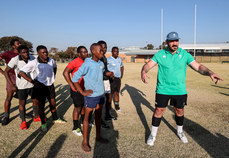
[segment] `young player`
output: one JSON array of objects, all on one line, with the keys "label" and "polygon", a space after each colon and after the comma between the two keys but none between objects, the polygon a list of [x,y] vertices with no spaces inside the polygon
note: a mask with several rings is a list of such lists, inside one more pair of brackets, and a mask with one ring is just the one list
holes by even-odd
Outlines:
[{"label": "young player", "polygon": [[[86,152],[90,152],[91,150],[90,146],[89,146],[87,137],[89,124],[89,117],[92,113],[94,109],[95,111],[96,135],[96,141],[98,141],[102,143],[108,143],[108,140],[105,139],[100,136],[102,105],[103,105],[105,100],[104,93],[103,74],[104,68],[104,64],[99,59],[103,58],[103,53],[100,45],[96,43],[95,43],[91,45],[90,49],[92,54],[93,54],[92,58],[89,58],[85,59],[85,61],[76,73],[74,73],[72,81],[73,81],[75,86],[80,93],[84,96],[85,116],[83,124],[83,136],[82,149]],[[80,80],[83,75],[84,81],[85,90],[82,89],[79,83],[79,79]]]},{"label": "young player", "polygon": [[122,60],[119,56],[118,58],[119,52],[119,48],[117,47],[113,47],[112,50],[112,56],[107,59],[108,66],[107,66],[109,71],[114,73],[114,79],[110,78],[111,88],[111,97],[112,99],[114,95],[114,103],[116,111],[123,114],[124,112],[120,109],[119,102],[119,95],[121,84],[121,80],[123,76],[124,68],[122,61]]},{"label": "young player", "polygon": [[[72,78],[73,76],[73,74],[78,71],[78,70],[80,67],[84,62],[85,58],[87,58],[88,54],[87,48],[83,46],[79,46],[77,49],[78,57],[69,63],[65,69],[63,73],[63,76],[70,86],[70,95],[72,99],[74,104],[73,117],[73,133],[78,136],[80,136],[82,135],[81,130],[79,123],[79,115],[81,112],[81,118],[84,118],[84,96],[76,90],[75,86],[70,77],[70,73]],[[79,83],[80,85],[82,90],[84,90],[84,81],[82,76],[80,80],[79,79]],[[82,114],[83,112],[83,116]]]},{"label": "young player", "polygon": [[[22,120],[21,127],[22,130],[27,129],[27,126],[25,118],[25,109],[26,101],[29,94],[32,97],[33,103],[34,119],[33,117],[34,122],[40,121],[40,119],[38,115],[38,105],[37,105],[35,100],[32,95],[32,90],[33,84],[28,82],[28,81],[21,77],[19,74],[20,69],[24,66],[30,61],[34,60],[34,57],[31,55],[29,55],[29,50],[27,46],[25,45],[21,45],[18,47],[18,51],[19,55],[15,57],[12,58],[8,64],[8,65],[5,70],[5,76],[7,80],[7,81],[10,85],[12,90],[16,91],[17,89],[19,101],[19,112],[21,120]],[[16,87],[13,83],[10,77],[10,72],[13,68],[15,70],[16,78]]]},{"label": "young player", "polygon": [[[10,85],[7,81],[6,83],[6,87],[7,95],[5,100],[4,107],[5,111],[4,116],[2,123],[3,126],[7,125],[9,122],[9,118],[11,102],[13,95],[15,92],[16,91],[12,90]],[[18,51],[17,48],[21,45],[18,39],[12,39],[10,43],[11,48],[12,46],[12,51],[7,51],[1,54],[0,55],[0,59],[4,59],[7,65],[11,58],[12,58],[18,55]],[[16,82],[16,78],[14,70],[13,69],[9,72],[11,80],[13,83],[14,85]],[[0,70],[1,74],[4,74],[4,72],[0,67]]]},{"label": "young player", "polygon": [[[45,116],[44,109],[46,98],[49,100],[50,106],[50,110],[52,114],[53,122],[56,123],[64,123],[66,122],[57,117],[55,95],[55,86],[54,88],[55,75],[57,70],[57,66],[54,60],[48,57],[48,52],[46,47],[40,44],[37,48],[38,55],[37,59],[34,60],[25,65],[20,71],[19,75],[20,75],[28,81],[33,84],[34,84],[33,91],[34,97],[37,99],[39,108],[39,114],[41,121],[41,125],[42,123],[41,130],[46,132],[47,128]],[[28,74],[32,75],[30,76],[26,75]]]}]

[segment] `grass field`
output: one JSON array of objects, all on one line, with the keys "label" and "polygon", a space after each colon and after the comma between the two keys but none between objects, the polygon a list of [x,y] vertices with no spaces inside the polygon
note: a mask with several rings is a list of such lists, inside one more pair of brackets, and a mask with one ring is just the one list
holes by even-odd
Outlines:
[{"label": "grass field", "polygon": [[[119,157],[176,157],[229,157],[229,64],[204,64],[209,68],[222,77],[224,81],[217,85],[212,82],[209,77],[202,76],[188,68],[187,74],[188,105],[185,109],[184,131],[189,140],[189,144],[182,144],[176,135],[176,125],[174,119],[174,114],[172,108],[168,107],[163,118],[158,132],[157,139],[153,147],[147,146],[145,142],[150,132],[152,116],[154,109],[154,102],[157,68],[150,71],[151,78],[148,84],[143,84],[140,79],[140,73],[143,63],[126,63],[124,77],[122,81],[120,103],[121,108],[125,111],[125,115],[119,115],[117,120],[108,123],[111,128],[107,130],[101,130],[103,136],[111,141],[106,145],[95,142],[95,126],[90,129],[90,144],[92,149],[91,153],[84,153],[81,148],[82,137],[75,136],[72,132],[72,113],[73,107],[71,98],[69,96],[69,87],[66,83],[62,75],[63,70],[67,64],[58,64],[58,71],[55,84],[56,88],[57,111],[59,115],[67,121],[65,125],[53,124],[48,106],[46,107],[48,131],[45,133],[40,132],[40,123],[35,123],[30,119],[26,119],[30,127],[23,132],[20,128],[20,121],[18,107],[18,100],[13,98],[10,117],[12,121],[6,126],[0,126],[0,157],[85,157],[104,157],[108,158]],[[5,87],[5,78],[1,74],[0,79],[0,85],[1,89],[0,94],[0,117],[2,118],[4,110],[3,106],[6,94]],[[28,100],[28,104],[26,105],[27,113],[32,114],[31,100]]]}]

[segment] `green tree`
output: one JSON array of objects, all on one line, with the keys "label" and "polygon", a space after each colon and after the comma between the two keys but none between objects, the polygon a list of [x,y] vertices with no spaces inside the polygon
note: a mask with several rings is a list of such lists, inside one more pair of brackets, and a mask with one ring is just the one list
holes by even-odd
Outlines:
[{"label": "green tree", "polygon": [[21,44],[26,45],[27,45],[27,46],[32,53],[33,51],[33,46],[31,42],[27,41],[20,37],[16,36],[4,36],[6,37],[1,37],[0,40],[0,52],[4,52],[10,50],[11,50],[10,41],[13,39],[17,39],[19,40]]},{"label": "green tree", "polygon": [[164,49],[166,46],[166,42],[162,42],[162,45],[159,46],[159,49]]}]

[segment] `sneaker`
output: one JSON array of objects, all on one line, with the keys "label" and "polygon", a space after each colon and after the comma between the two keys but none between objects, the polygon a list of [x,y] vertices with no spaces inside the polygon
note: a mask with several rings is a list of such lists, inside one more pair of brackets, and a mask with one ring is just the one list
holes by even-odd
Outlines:
[{"label": "sneaker", "polygon": [[41,120],[39,116],[38,115],[36,119],[34,116],[33,121],[36,122],[40,122]]},{"label": "sneaker", "polygon": [[105,124],[106,123],[101,123],[101,127],[104,129],[109,129],[110,128],[109,125]]},{"label": "sneaker", "polygon": [[41,125],[41,129],[43,132],[47,131],[47,124],[45,123]]},{"label": "sneaker", "polygon": [[89,127],[93,127],[95,125],[92,123],[93,122],[89,123]]},{"label": "sneaker", "polygon": [[9,122],[9,117],[4,117],[2,122],[2,126],[4,126],[8,124]]},{"label": "sneaker", "polygon": [[80,128],[76,128],[78,129],[71,131],[77,136],[82,136],[82,133]]},{"label": "sneaker", "polygon": [[178,136],[183,143],[188,143],[188,139],[187,138],[183,132],[179,132],[181,133],[177,133]]},{"label": "sneaker", "polygon": [[124,111],[123,112],[120,108],[119,110],[115,110],[120,114],[125,114]]},{"label": "sneaker", "polygon": [[22,130],[26,130],[27,128],[26,120],[25,122],[24,120],[21,124],[21,128]]},{"label": "sneaker", "polygon": [[53,121],[55,123],[57,123],[62,124],[67,122],[59,118],[58,119]]},{"label": "sneaker", "polygon": [[156,139],[156,136],[152,136],[151,133],[147,140],[147,145],[152,146],[153,146]]}]

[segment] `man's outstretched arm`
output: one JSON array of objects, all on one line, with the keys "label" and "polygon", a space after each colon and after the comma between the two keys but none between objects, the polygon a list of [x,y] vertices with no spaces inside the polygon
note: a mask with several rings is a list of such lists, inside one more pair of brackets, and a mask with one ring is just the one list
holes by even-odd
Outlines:
[{"label": "man's outstretched arm", "polygon": [[148,82],[147,83],[146,77],[149,78],[150,78],[148,74],[147,74],[149,70],[153,68],[153,67],[157,65],[157,63],[152,60],[150,60],[142,67],[141,76],[141,80],[145,83],[147,84]]},{"label": "man's outstretched arm", "polygon": [[203,65],[197,62],[198,61],[192,61],[194,62],[190,63],[190,66],[195,70],[201,74],[203,75],[210,76],[210,77],[212,81],[216,80],[215,83],[216,84],[218,84],[220,80],[223,81],[223,79],[221,78],[216,74]]}]

